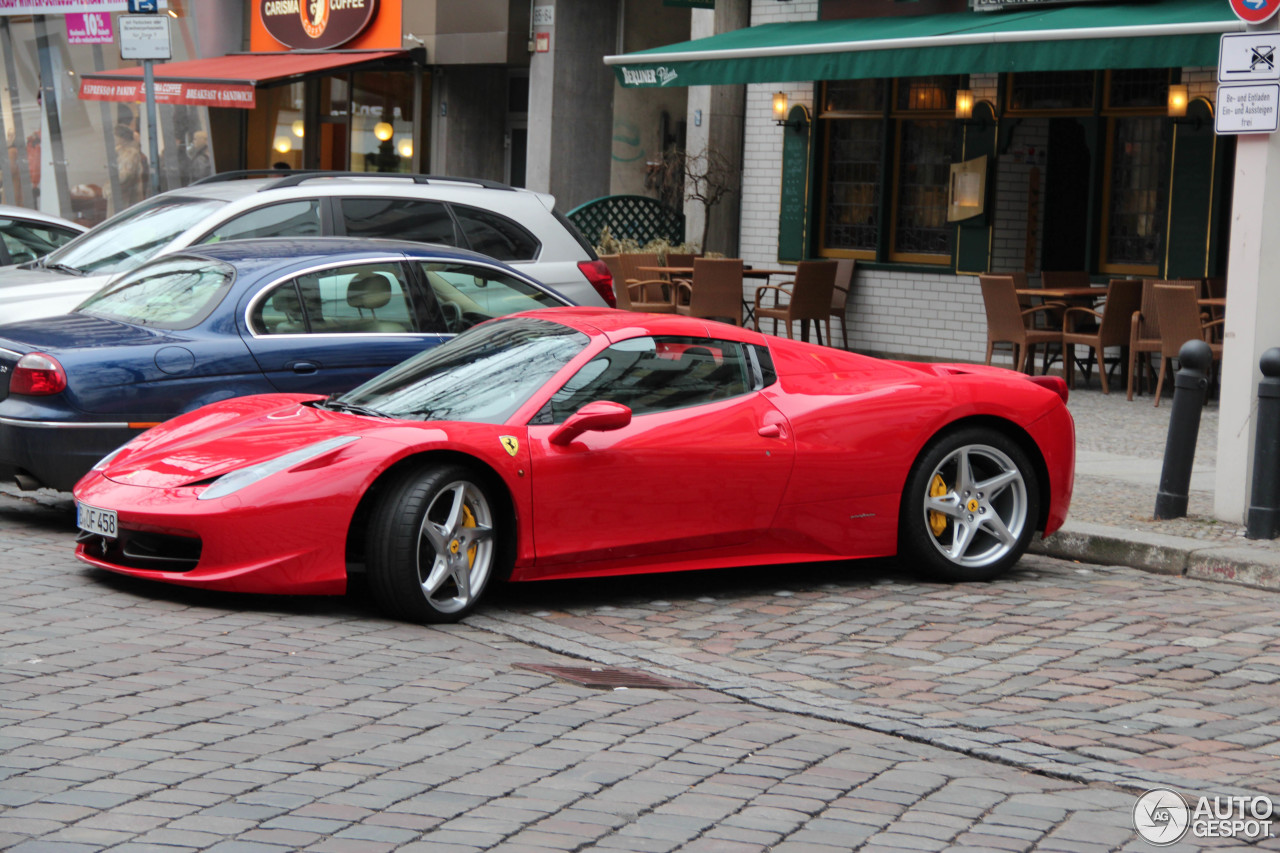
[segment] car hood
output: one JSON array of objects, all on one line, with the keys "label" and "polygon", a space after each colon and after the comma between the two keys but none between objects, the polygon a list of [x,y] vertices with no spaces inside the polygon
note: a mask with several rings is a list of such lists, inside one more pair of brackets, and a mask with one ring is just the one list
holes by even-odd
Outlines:
[{"label": "car hood", "polygon": [[63,314],[72,310],[111,279],[111,275],[95,275],[77,276],[36,268],[28,269],[8,268],[0,272],[0,317],[4,317],[6,323]]},{"label": "car hood", "polygon": [[261,395],[235,399],[207,406],[165,423],[139,437],[106,465],[102,473],[110,480],[131,485],[158,488],[171,488],[208,481],[229,472],[277,458],[312,444],[340,436],[362,435],[386,425],[388,421],[359,417],[301,404],[322,398],[306,395]]}]

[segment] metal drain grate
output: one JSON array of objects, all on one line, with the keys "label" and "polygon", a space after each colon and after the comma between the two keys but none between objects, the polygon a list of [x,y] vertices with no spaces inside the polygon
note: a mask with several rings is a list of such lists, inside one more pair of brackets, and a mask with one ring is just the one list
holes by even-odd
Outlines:
[{"label": "metal drain grate", "polygon": [[637,670],[629,669],[583,666],[566,666],[518,663],[517,668],[535,671],[587,687],[602,688],[645,688],[658,689],[691,688],[696,686],[689,683],[661,677]]}]

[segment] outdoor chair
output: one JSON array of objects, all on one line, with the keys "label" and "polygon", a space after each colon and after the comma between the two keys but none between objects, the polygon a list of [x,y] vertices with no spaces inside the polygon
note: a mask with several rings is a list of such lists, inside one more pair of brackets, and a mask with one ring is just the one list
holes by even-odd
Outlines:
[{"label": "outdoor chair", "polygon": [[[754,327],[758,332],[761,318],[774,319],[776,335],[777,321],[783,321],[788,339],[792,338],[791,325],[793,321],[813,321],[820,343],[822,343],[820,322],[826,325],[828,346],[830,342],[830,323],[838,265],[835,261],[823,260],[819,261],[802,261],[798,263],[794,280],[777,285],[761,285],[756,288],[754,300]],[[761,301],[768,292],[774,295],[774,306],[765,306]],[[785,304],[781,303],[782,295],[789,299]]]},{"label": "outdoor chair", "polygon": [[743,282],[743,263],[741,259],[718,259],[696,258],[693,264],[694,272],[690,282],[678,280],[674,283],[677,294],[675,309],[679,314],[707,319],[721,319],[738,326],[742,326]]},{"label": "outdoor chair", "polygon": [[[624,310],[657,313],[674,313],[675,308],[669,283],[660,279],[628,279],[628,265],[634,273],[634,266],[647,266],[651,264],[623,261],[626,255],[606,255],[601,257],[612,272],[617,307]],[[656,265],[656,256],[652,256],[655,263],[651,265]]]},{"label": "outdoor chair", "polygon": [[1155,302],[1161,330],[1161,365],[1155,395],[1154,406],[1159,405],[1165,375],[1172,370],[1173,359],[1178,358],[1181,347],[1188,341],[1197,339],[1204,340],[1210,348],[1212,361],[1221,361],[1224,345],[1210,341],[1211,331],[1222,324],[1223,320],[1204,320],[1198,304],[1198,286],[1157,284],[1154,288]]},{"label": "outdoor chair", "polygon": [[979,278],[987,320],[987,333],[988,339],[985,363],[990,366],[995,345],[999,343],[1008,343],[1012,346],[1014,369],[1029,371],[1034,363],[1035,350],[1038,345],[1045,344],[1043,371],[1048,369],[1051,343],[1061,345],[1062,328],[1033,328],[1028,325],[1029,315],[1040,312],[1050,315],[1057,309],[1051,306],[1042,305],[1024,309],[1019,305],[1014,276],[982,274]]},{"label": "outdoor chair", "polygon": [[832,340],[830,321],[832,317],[839,319],[841,327],[844,349],[848,350],[849,346],[847,334],[847,302],[852,289],[856,262],[852,259],[841,259],[837,262],[837,270],[832,295],[830,312],[826,322],[826,327],[828,342]]},{"label": "outdoor chair", "polygon": [[1198,286],[1198,282],[1191,280],[1166,280],[1144,279],[1140,307],[1131,319],[1129,349],[1127,400],[1133,401],[1136,385],[1138,393],[1142,393],[1143,375],[1140,369],[1145,368],[1147,377],[1154,383],[1156,376],[1152,356],[1161,352],[1161,330],[1155,300],[1154,288],[1158,285]]},{"label": "outdoor chair", "polygon": [[[1129,342],[1131,321],[1141,302],[1141,285],[1140,281],[1116,279],[1110,282],[1103,311],[1085,307],[1069,307],[1064,311],[1062,339],[1065,369],[1069,387],[1074,387],[1075,373],[1074,346],[1078,344],[1090,347],[1090,358],[1096,358],[1103,394],[1109,394],[1108,376],[1105,360],[1105,350],[1110,347],[1126,347]],[[1076,318],[1089,317],[1089,329],[1077,331],[1084,324],[1076,324]]]}]

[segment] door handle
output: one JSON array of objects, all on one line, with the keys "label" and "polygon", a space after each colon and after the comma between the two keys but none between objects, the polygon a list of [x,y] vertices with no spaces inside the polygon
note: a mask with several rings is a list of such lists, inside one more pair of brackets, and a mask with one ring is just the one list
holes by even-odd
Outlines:
[{"label": "door handle", "polygon": [[780,438],[784,437],[781,425],[775,423],[764,425],[758,429],[758,433],[761,437],[774,438]]},{"label": "door handle", "polygon": [[312,374],[316,373],[318,369],[318,364],[311,362],[302,361],[289,363],[289,366],[295,374]]}]

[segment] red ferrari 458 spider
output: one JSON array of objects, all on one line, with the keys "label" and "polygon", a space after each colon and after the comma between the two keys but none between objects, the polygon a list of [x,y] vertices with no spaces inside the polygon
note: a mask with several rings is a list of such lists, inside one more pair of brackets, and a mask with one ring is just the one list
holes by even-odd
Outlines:
[{"label": "red ferrari 458 spider", "polygon": [[276,393],[215,403],[151,429],[100,462],[75,488],[80,559],[113,572],[209,589],[271,593],[340,594],[355,573],[365,573],[377,602],[393,615],[421,621],[453,621],[471,611],[492,583],[893,555],[944,580],[992,579],[1016,562],[1037,530],[1051,533],[1065,520],[1073,485],[1074,429],[1062,380],[973,365],[889,362],[697,319],[564,307],[487,322],[337,397]]}]

